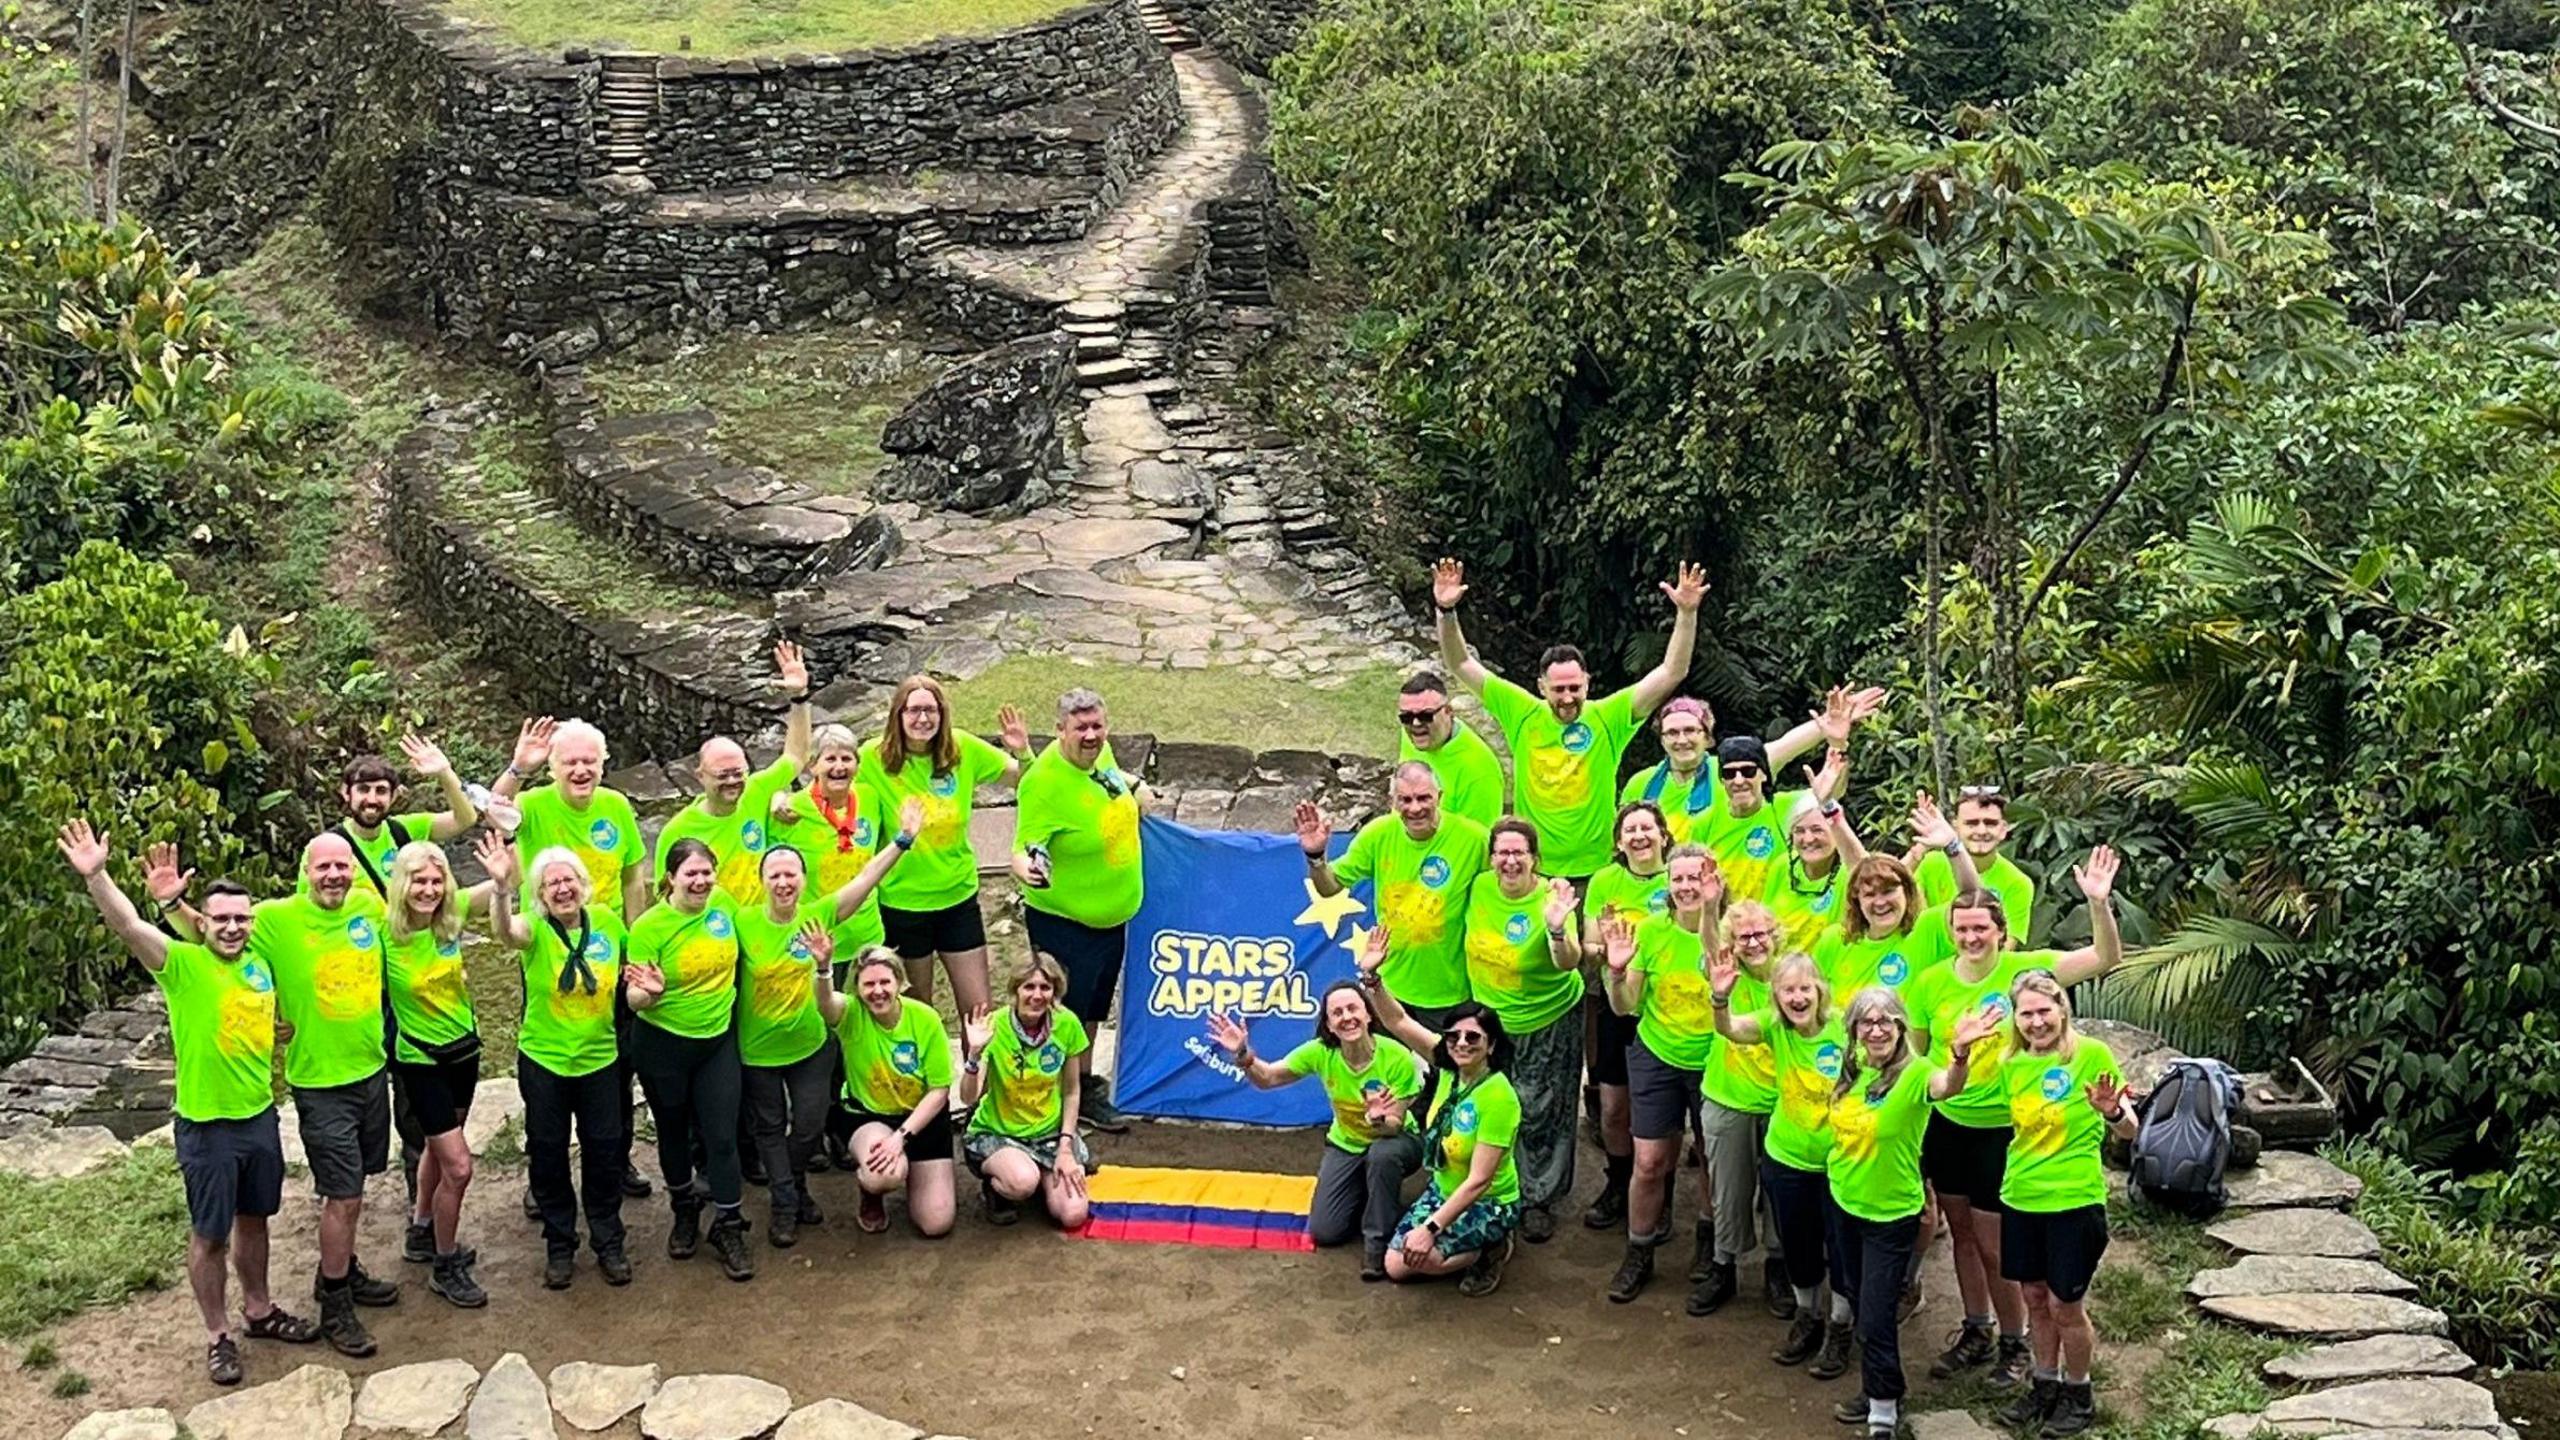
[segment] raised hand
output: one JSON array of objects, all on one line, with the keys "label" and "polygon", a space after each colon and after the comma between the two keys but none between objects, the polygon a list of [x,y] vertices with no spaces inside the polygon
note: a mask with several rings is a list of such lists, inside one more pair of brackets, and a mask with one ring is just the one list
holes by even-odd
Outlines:
[{"label": "raised hand", "polygon": [[556,723],[551,716],[542,716],[525,720],[522,724],[511,757],[511,764],[519,775],[529,775],[547,763]]},{"label": "raised hand", "polygon": [[1207,1030],[1212,1042],[1232,1055],[1240,1056],[1249,1046],[1250,1040],[1248,1028],[1228,1013],[1213,1011],[1207,1016]]},{"label": "raised hand", "polygon": [[964,1052],[967,1057],[974,1058],[983,1054],[992,1040],[994,1029],[992,1021],[993,1011],[991,1006],[982,1005],[963,1019],[962,1032]]},{"label": "raised hand", "polygon": [[2129,1092],[2120,1079],[2113,1075],[2101,1075],[2089,1083],[2085,1091],[2087,1102],[2103,1117],[2111,1121],[2124,1113],[2123,1107],[2129,1097]]},{"label": "raised hand", "polygon": [[1824,708],[1814,712],[1811,717],[1831,745],[1846,745],[1855,726],[1880,712],[1887,693],[1881,686],[1852,690],[1844,685],[1829,690]]},{"label": "raised hand", "polygon": [[1571,882],[1559,876],[1550,879],[1548,886],[1548,897],[1544,910],[1544,918],[1550,931],[1560,931],[1569,926],[1578,902]]},{"label": "raised hand", "polygon": [[1935,850],[1947,848],[1958,840],[1958,834],[1928,791],[1920,791],[1917,797],[1911,817],[1911,826],[1916,840],[1925,848]]},{"label": "raised hand", "polygon": [[1387,957],[1389,949],[1389,930],[1384,924],[1369,930],[1359,954],[1355,956],[1355,966],[1365,974],[1375,974]]},{"label": "raised hand", "polygon": [[1694,564],[1684,563],[1678,567],[1675,582],[1661,582],[1658,587],[1680,612],[1696,611],[1709,588],[1702,567]]},{"label": "raised hand", "polygon": [[1718,947],[1711,954],[1708,965],[1708,975],[1712,996],[1719,1001],[1729,1000],[1738,980],[1739,967],[1736,959],[1729,949]]},{"label": "raised hand", "polygon": [[1702,873],[1702,897],[1707,903],[1721,906],[1727,894],[1719,863],[1711,856],[1706,860]]},{"label": "raised hand", "polygon": [[412,732],[402,734],[399,745],[412,772],[422,779],[435,779],[451,771],[448,759],[439,747],[422,736]]},{"label": "raised hand", "polygon": [[831,965],[835,950],[834,938],[825,925],[813,919],[804,923],[796,934],[809,953],[814,970],[822,974],[831,974]]},{"label": "raised hand", "polygon": [[796,822],[799,817],[795,798],[796,792],[788,787],[775,793],[769,802],[768,821],[772,826],[787,826]]},{"label": "raised hand", "polygon": [[474,854],[488,878],[502,886],[512,885],[517,867],[512,847],[502,836],[492,831],[483,831],[474,844]]},{"label": "raised hand", "polygon": [[642,963],[626,963],[622,972],[626,990],[636,1004],[653,1003],[663,996],[665,988],[663,972],[657,965]]},{"label": "raised hand", "polygon": [[1818,799],[1837,800],[1846,783],[1846,751],[1826,750],[1825,761],[1818,771],[1809,765],[1804,768],[1810,790]]},{"label": "raised hand", "polygon": [[918,797],[910,797],[903,803],[900,813],[900,830],[911,837],[920,835],[926,821],[926,810],[923,800]]},{"label": "raised hand", "polygon": [[61,827],[56,841],[64,856],[78,875],[85,879],[98,873],[106,863],[109,851],[105,836],[93,831],[86,820],[74,819]]},{"label": "raised hand", "polygon": [[2093,849],[2086,864],[2074,867],[2074,878],[2079,888],[2092,905],[2103,906],[2109,902],[2120,865],[2120,858],[2110,846],[2102,844]]},{"label": "raised hand", "polygon": [[[164,905],[174,903],[185,896],[195,875],[193,869],[180,869],[178,846],[169,842],[156,842],[146,850],[144,880],[146,891],[154,901]],[[106,839],[101,835],[99,842],[103,847]]]},{"label": "raised hand", "polygon": [[1320,809],[1312,801],[1302,800],[1295,805],[1293,815],[1294,827],[1300,849],[1311,859],[1323,856],[1329,844],[1330,833]]},{"label": "raised hand", "polygon": [[810,687],[810,676],[802,648],[794,642],[783,640],[776,643],[774,650],[774,663],[783,691],[794,698],[805,696]]},{"label": "raised hand", "polygon": [[1622,917],[1613,913],[1604,917],[1601,928],[1606,963],[1612,972],[1622,975],[1628,971],[1637,948],[1635,929]]},{"label": "raised hand", "polygon": [[1968,1050],[1997,1033],[2006,1020],[2006,1013],[1998,1004],[1987,1004],[1958,1020],[1951,1041],[1953,1049]]},{"label": "raised hand", "polygon": [[1453,610],[1459,606],[1468,590],[1464,577],[1464,564],[1453,558],[1443,557],[1434,564],[1432,575],[1432,594],[1435,605],[1440,609]]},{"label": "raised hand", "polygon": [[1008,703],[1000,707],[998,718],[1002,745],[1007,752],[1019,757],[1027,757],[1032,749],[1026,723],[1018,708]]}]

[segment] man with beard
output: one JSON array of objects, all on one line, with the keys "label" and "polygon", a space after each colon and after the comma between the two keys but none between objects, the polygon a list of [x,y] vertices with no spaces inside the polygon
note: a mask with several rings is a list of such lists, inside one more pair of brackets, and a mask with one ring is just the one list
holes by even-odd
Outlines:
[{"label": "man with beard", "polygon": [[1447,683],[1436,672],[1425,670],[1409,678],[1400,689],[1397,717],[1401,733],[1399,761],[1425,764],[1437,778],[1440,811],[1488,828],[1504,814],[1504,777],[1501,762],[1483,738],[1456,717],[1450,706]]},{"label": "man with beard", "polygon": [[393,858],[401,846],[420,839],[444,842],[466,833],[478,822],[481,814],[441,750],[422,736],[404,733],[399,744],[415,777],[437,784],[447,808],[440,812],[424,811],[392,815],[400,787],[397,773],[386,757],[368,754],[351,759],[343,772],[341,793],[346,815],[331,829],[349,842],[361,874],[378,897],[384,896]]}]

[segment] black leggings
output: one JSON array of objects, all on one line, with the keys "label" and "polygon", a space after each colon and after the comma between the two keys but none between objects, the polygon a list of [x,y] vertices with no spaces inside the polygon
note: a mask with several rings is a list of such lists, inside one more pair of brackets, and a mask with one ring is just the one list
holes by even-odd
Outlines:
[{"label": "black leggings", "polygon": [[737,1129],[741,1105],[742,1077],[734,1030],[703,1038],[678,1036],[644,1020],[634,1026],[630,1056],[655,1120],[660,1169],[672,1196],[682,1197],[693,1183],[693,1143],[697,1128],[703,1143],[710,1198],[716,1205],[735,1207],[743,1193]]},{"label": "black leggings", "polygon": [[751,1137],[766,1173],[775,1212],[797,1207],[804,1193],[806,1170],[820,1143],[829,1117],[831,1078],[838,1062],[838,1043],[830,1036],[819,1050],[787,1066],[743,1066],[743,1084]]},{"label": "black leggings", "polygon": [[[1780,1235],[1789,1285],[1800,1289],[1820,1286],[1829,1275],[1827,1235],[1831,1206],[1827,1175],[1822,1171],[1799,1170],[1764,1154],[1760,1163],[1762,1189],[1769,1198]],[[1835,1285],[1835,1293],[1848,1294],[1846,1285]]]},{"label": "black leggings", "polygon": [[1920,1217],[1918,1213],[1888,1222],[1867,1221],[1841,1210],[1834,1204],[1831,1238],[1837,1257],[1835,1264],[1848,1283],[1861,1350],[1862,1393],[1871,1400],[1901,1400],[1907,1391],[1899,1347],[1899,1303],[1916,1254]]}]

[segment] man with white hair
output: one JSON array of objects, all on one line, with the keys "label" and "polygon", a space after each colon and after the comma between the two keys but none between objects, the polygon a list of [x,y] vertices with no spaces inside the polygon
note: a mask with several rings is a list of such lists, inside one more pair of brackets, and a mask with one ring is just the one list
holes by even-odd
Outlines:
[{"label": "man with white hair", "polygon": [[1487,864],[1487,828],[1463,816],[1444,812],[1440,776],[1427,762],[1410,759],[1397,767],[1392,780],[1393,815],[1378,816],[1360,828],[1340,860],[1328,861],[1329,828],[1313,802],[1301,802],[1294,813],[1297,833],[1315,891],[1327,897],[1363,880],[1374,881],[1374,912],[1390,936],[1382,976],[1407,1011],[1427,1027],[1438,1028],[1453,1009],[1470,998],[1464,951],[1464,922],[1469,887]]},{"label": "man with white hair", "polygon": [[695,767],[703,792],[667,824],[657,843],[662,854],[682,839],[698,838],[710,847],[717,863],[717,887],[742,908],[762,905],[766,897],[760,871],[763,853],[771,841],[773,797],[787,792],[810,758],[812,729],[809,675],[800,647],[786,640],[775,645],[774,660],[788,704],[782,755],[771,765],[751,773],[747,752],[737,740],[719,735],[702,743]]},{"label": "man with white hair", "polygon": [[[1138,817],[1143,783],[1119,766],[1109,743],[1107,713],[1102,696],[1079,687],[1059,697],[1057,739],[1026,767],[1018,787],[1017,834],[1012,869],[1021,884],[1030,947],[1057,959],[1068,980],[1061,1002],[1093,1034],[1112,1007],[1124,958],[1127,927],[1144,900]],[[1123,1129],[1098,1077],[1087,1072],[1078,1113],[1097,1129]]]},{"label": "man with white hair", "polygon": [[[626,924],[637,919],[653,901],[645,846],[635,810],[625,795],[601,783],[609,752],[603,732],[581,718],[558,722],[544,716],[524,721],[510,761],[491,789],[498,796],[515,798],[521,816],[514,838],[520,868],[548,847],[561,846],[580,856],[597,900],[610,904],[617,895]],[[552,782],[518,793],[527,776],[548,763]]]}]

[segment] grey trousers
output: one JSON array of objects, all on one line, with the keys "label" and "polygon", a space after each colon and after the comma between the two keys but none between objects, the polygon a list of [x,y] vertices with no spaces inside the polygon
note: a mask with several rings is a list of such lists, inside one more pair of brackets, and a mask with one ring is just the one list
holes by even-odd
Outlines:
[{"label": "grey trousers", "polygon": [[1422,1149],[1420,1138],[1410,1133],[1374,1140],[1367,1151],[1356,1155],[1326,1143],[1309,1212],[1309,1234],[1318,1247],[1341,1245],[1357,1235],[1372,1249],[1385,1248],[1404,1210],[1403,1183],[1421,1167]]},{"label": "grey trousers", "polygon": [[770,1201],[775,1209],[797,1208],[803,1189],[807,1167],[825,1132],[838,1047],[832,1036],[816,1051],[793,1065],[770,1067],[750,1065],[742,1066],[742,1100],[751,1128],[751,1141],[767,1175]]},{"label": "grey trousers", "polygon": [[1764,1148],[1768,1114],[1730,1109],[1709,1098],[1701,1101],[1704,1159],[1709,1171],[1717,1261],[1729,1263],[1748,1253],[1765,1234],[1768,1259],[1782,1259],[1780,1236],[1768,1199],[1758,1184],[1758,1166]]},{"label": "grey trousers", "polygon": [[1514,1159],[1522,1185],[1522,1208],[1549,1208],[1571,1192],[1574,1178],[1576,1137],[1584,1055],[1582,1011],[1577,1006],[1539,1030],[1511,1036],[1515,1050],[1507,1073],[1519,1098],[1522,1114]]}]

